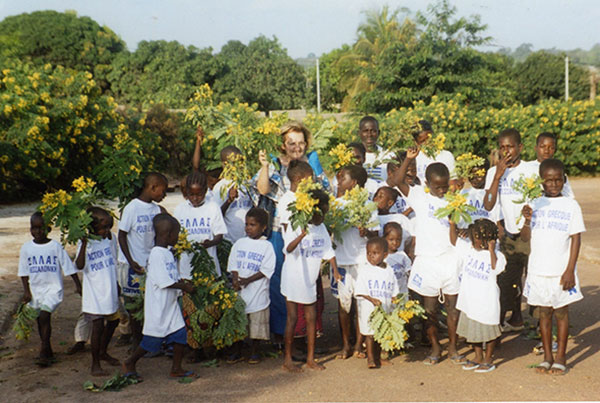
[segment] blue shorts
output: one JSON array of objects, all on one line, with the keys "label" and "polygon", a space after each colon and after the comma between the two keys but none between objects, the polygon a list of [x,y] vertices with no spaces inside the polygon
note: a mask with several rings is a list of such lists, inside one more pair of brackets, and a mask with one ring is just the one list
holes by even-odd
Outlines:
[{"label": "blue shorts", "polygon": [[140,345],[143,349],[151,353],[155,353],[161,350],[163,342],[167,345],[170,345],[174,343],[178,344],[187,345],[187,332],[185,326],[180,329],[170,334],[165,337],[156,337],[145,335],[144,334]]}]

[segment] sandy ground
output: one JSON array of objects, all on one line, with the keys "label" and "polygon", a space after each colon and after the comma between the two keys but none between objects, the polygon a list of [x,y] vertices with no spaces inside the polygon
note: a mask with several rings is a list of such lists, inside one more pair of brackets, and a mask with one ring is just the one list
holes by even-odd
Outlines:
[{"label": "sandy ground", "polygon": [[[301,374],[288,374],[280,370],[282,358],[267,358],[255,367],[242,362],[232,366],[221,361],[218,368],[204,367],[200,364],[186,364],[199,374],[199,378],[191,384],[182,384],[167,378],[170,362],[166,357],[140,360],[138,369],[145,378],[143,383],[131,386],[118,393],[94,393],[83,390],[82,383],[93,378],[89,374],[91,359],[88,346],[86,352],[73,356],[63,354],[73,342],[73,330],[80,307],[80,297],[74,294],[74,286],[70,280],[66,281],[65,300],[53,316],[53,346],[59,362],[48,369],[40,369],[32,363],[40,344],[35,333],[29,342],[16,341],[11,330],[2,329],[0,343],[0,390],[3,401],[103,401],[107,399],[135,401],[169,401],[199,399],[213,401],[401,401],[513,400],[517,401],[540,400],[598,400],[600,396],[600,328],[598,310],[600,303],[600,210],[596,204],[600,194],[600,179],[573,179],[573,188],[583,209],[587,230],[583,237],[583,245],[578,268],[585,299],[572,307],[568,360],[570,371],[566,376],[538,375],[529,367],[542,361],[541,356],[536,356],[531,352],[537,341],[528,339],[522,334],[506,334],[496,355],[497,370],[488,374],[468,373],[444,358],[438,366],[424,366],[421,362],[427,354],[426,348],[418,347],[392,360],[393,365],[377,370],[368,370],[365,361],[353,358],[345,361],[334,359],[338,346],[338,333],[335,302],[326,289],[325,336],[318,341],[318,346],[329,351],[321,357],[327,370],[320,372],[306,371]],[[20,245],[29,239],[28,218],[35,204],[0,206],[0,326],[5,322],[5,328],[12,326],[11,321],[4,321],[7,313],[13,309],[22,292],[20,281],[16,275]],[[181,199],[180,195],[170,193],[162,204],[171,211]],[[126,348],[110,346],[110,352],[121,360],[127,356]],[[471,349],[462,342],[460,353],[472,354]],[[98,384],[105,379],[94,379]]]}]

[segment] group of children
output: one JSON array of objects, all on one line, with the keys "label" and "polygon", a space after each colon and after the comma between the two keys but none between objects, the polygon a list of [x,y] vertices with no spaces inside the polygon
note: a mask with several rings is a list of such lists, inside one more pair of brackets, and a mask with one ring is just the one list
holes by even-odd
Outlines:
[{"label": "group of children", "polygon": [[[322,190],[311,191],[319,206],[307,229],[292,228],[288,206],[295,201],[294,193],[302,179],[314,176],[311,166],[301,159],[292,161],[287,170],[291,189],[278,200],[277,212],[283,232],[285,259],[281,275],[280,291],[286,298],[285,350],[283,368],[293,372],[302,370],[292,362],[293,333],[300,315],[306,320],[307,368],[324,369],[315,359],[316,326],[321,313],[317,306],[317,285],[323,260],[331,266],[331,293],[337,298],[342,350],[339,358],[366,357],[369,369],[383,364],[368,318],[377,305],[389,311],[398,292],[421,300],[428,315],[422,326],[431,349],[424,363],[435,366],[443,355],[438,333],[438,308],[443,305],[447,314],[448,360],[470,371],[493,372],[494,345],[502,331],[518,330],[522,323],[520,303],[523,268],[528,267],[524,291],[530,305],[537,306],[545,358],[536,371],[563,374],[567,371],[565,353],[568,334],[568,305],[582,298],[576,273],[581,231],[585,230],[580,209],[566,183],[564,167],[547,149],[556,150],[556,138],[546,132],[537,138],[538,161],[521,162],[521,135],[513,128],[500,133],[498,142],[501,159],[485,175],[477,168],[469,179],[471,188],[463,191],[474,208],[471,225],[436,217],[435,212],[447,204],[443,197],[456,182],[452,177],[453,157],[440,152],[440,160],[429,158],[423,163],[419,147],[433,132],[427,121],[420,121],[414,132],[415,146],[396,154],[383,150],[377,143],[379,132],[377,119],[365,116],[358,127],[362,143],[350,144],[358,163],[343,167],[333,179],[334,196],[344,208],[344,195],[355,187],[368,188],[377,209],[373,214],[374,227],[349,229],[333,240],[323,222],[329,208],[329,195]],[[144,322],[138,322],[132,310],[128,315],[134,349],[122,366],[125,375],[139,378],[135,363],[146,354],[158,352],[163,344],[173,345],[171,377],[194,376],[182,367],[187,328],[177,299],[182,292],[192,292],[190,255],[175,259],[169,248],[176,244],[180,228],[185,228],[189,240],[202,243],[215,263],[217,275],[227,271],[233,287],[245,302],[251,345],[249,363],[259,363],[258,341],[269,340],[270,279],[275,269],[275,250],[265,237],[271,216],[264,210],[253,206],[251,198],[222,178],[211,190],[205,173],[196,170],[185,177],[184,200],[170,216],[159,204],[167,189],[167,179],[157,172],[146,175],[142,192],[123,209],[116,236],[111,231],[113,224],[110,214],[99,207],[91,208],[93,239],[81,239],[74,264],[59,243],[50,240],[41,213],[31,216],[32,240],[23,246],[19,265],[27,302],[39,311],[38,324],[42,343],[38,364],[48,366],[54,358],[50,342],[50,316],[63,299],[62,275],[70,275],[81,293],[77,269],[83,272],[82,320],[91,322],[92,375],[105,375],[101,362],[119,366],[119,361],[108,354],[107,348],[124,309],[140,291],[140,283],[145,277]],[[513,203],[520,197],[511,187],[521,174],[540,174],[544,195],[529,205]],[[226,269],[219,266],[215,248],[225,238],[233,244]],[[475,357],[469,361],[457,351],[458,335],[474,345]],[[558,351],[555,358],[552,353],[552,315],[558,322]],[[229,363],[242,360],[241,343],[232,348]],[[220,154],[223,162],[240,150],[229,146]],[[506,312],[513,312],[505,324]]]}]

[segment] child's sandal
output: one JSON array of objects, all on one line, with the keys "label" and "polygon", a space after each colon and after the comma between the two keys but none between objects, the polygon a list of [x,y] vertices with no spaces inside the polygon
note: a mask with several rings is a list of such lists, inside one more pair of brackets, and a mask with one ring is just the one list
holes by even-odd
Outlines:
[{"label": "child's sandal", "polygon": [[558,363],[554,362],[550,368],[549,373],[554,376],[562,376],[567,374],[568,373],[568,369],[565,365]]},{"label": "child's sandal", "polygon": [[547,374],[553,364],[549,363],[551,362],[544,361],[543,362],[539,364],[535,367],[535,371],[540,374]]}]

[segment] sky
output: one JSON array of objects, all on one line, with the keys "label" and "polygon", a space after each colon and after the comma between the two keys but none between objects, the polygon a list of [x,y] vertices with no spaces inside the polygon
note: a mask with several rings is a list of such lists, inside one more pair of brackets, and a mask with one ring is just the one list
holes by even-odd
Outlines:
[{"label": "sky", "polygon": [[[129,49],[134,50],[140,40],[173,40],[200,48],[212,47],[216,53],[229,40],[239,40],[245,43],[262,34],[268,37],[276,36],[292,58],[305,57],[310,53],[319,55],[355,41],[357,27],[364,19],[363,11],[380,8],[387,4],[392,9],[406,7],[413,11],[426,11],[428,0],[184,0],[0,0],[0,20],[8,16],[34,11],[51,9],[56,11],[75,10],[79,16],[88,16],[112,29],[126,42]],[[480,15],[482,22],[489,26],[485,34],[493,38],[489,51],[505,46],[514,49],[523,43],[531,43],[535,50],[554,47],[565,50],[578,48],[589,49],[596,43],[600,43],[600,1],[594,0],[450,0],[451,4],[457,7],[459,16]]]}]

